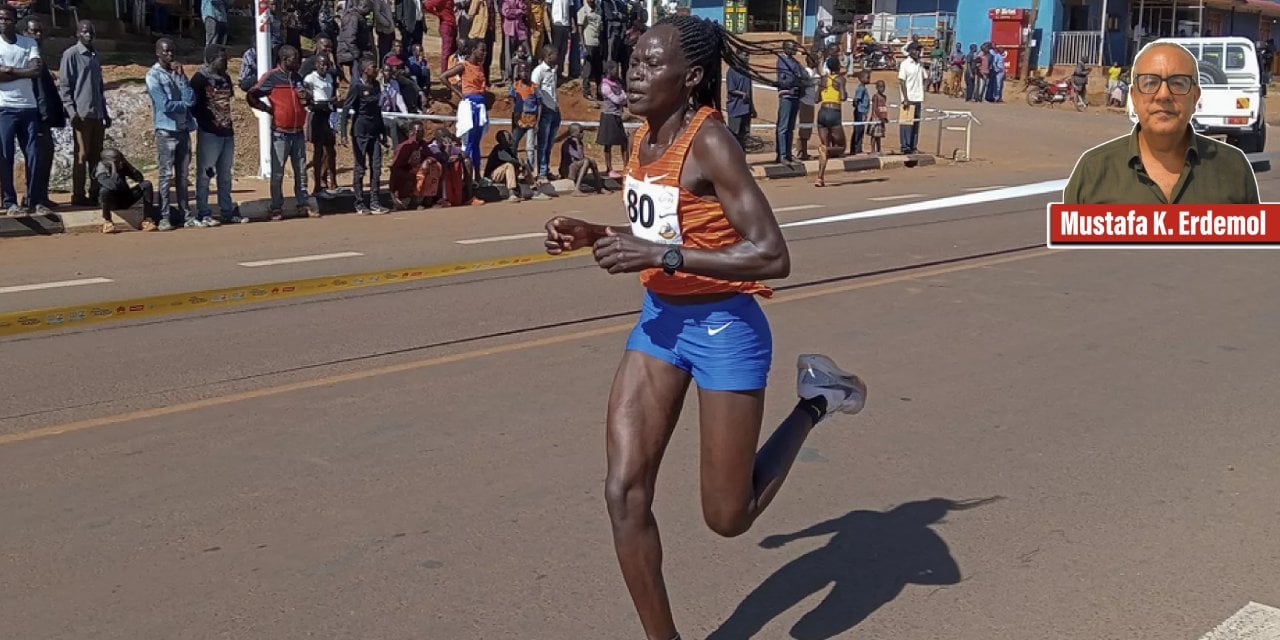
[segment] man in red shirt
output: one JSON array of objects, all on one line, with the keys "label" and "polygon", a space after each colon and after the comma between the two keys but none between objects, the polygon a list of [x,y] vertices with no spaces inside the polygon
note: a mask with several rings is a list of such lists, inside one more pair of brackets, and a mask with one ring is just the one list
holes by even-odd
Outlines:
[{"label": "man in red shirt", "polygon": [[285,160],[289,159],[292,165],[297,210],[300,216],[320,217],[309,207],[305,179],[305,129],[307,106],[312,100],[299,73],[300,57],[298,50],[288,44],[279,49],[279,65],[265,74],[247,93],[247,102],[253,108],[271,115],[272,142],[271,147],[271,219],[283,220],[283,204],[282,185]]}]

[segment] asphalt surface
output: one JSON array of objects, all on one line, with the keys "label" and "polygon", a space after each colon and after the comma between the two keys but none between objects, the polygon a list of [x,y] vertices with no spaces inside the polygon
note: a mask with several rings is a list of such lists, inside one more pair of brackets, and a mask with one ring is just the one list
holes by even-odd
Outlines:
[{"label": "asphalt surface", "polygon": [[[1280,315],[1274,254],[1267,251],[1051,251],[1044,249],[1044,196],[787,230],[796,268],[766,308],[776,340],[766,431],[793,406],[795,355],[819,350],[861,375],[871,387],[865,412],[825,422],[811,437],[782,493],[751,533],[720,539],[704,526],[698,497],[696,425],[688,408],[664,459],[656,508],[664,539],[669,586],[685,638],[1198,638],[1250,601],[1280,605],[1276,458],[1280,452],[1274,322]],[[605,398],[641,293],[633,276],[607,276],[583,256],[557,262],[230,310],[22,336],[0,342],[8,372],[0,414],[0,636],[18,638],[641,638],[617,568],[603,502]],[[548,206],[312,221],[176,233],[54,239],[45,256],[76,256],[76,269],[114,283],[0,295],[6,309],[537,251],[538,239],[462,245],[457,240],[538,230],[548,212],[570,206],[602,219],[609,207],[584,197]],[[1066,170],[1016,173],[977,166],[856,177],[885,180],[818,190],[796,180],[767,186],[775,207],[821,205],[778,215],[784,222],[952,195],[963,189],[1065,177]],[[271,268],[240,268],[238,261],[353,250],[365,256]],[[46,261],[3,276],[7,285],[69,278]],[[40,255],[37,242],[21,242],[5,260]],[[1260,174],[1264,199],[1280,196],[1275,178]],[[103,242],[133,243],[126,253],[91,251]],[[205,241],[214,235],[243,234],[244,244]]]}]

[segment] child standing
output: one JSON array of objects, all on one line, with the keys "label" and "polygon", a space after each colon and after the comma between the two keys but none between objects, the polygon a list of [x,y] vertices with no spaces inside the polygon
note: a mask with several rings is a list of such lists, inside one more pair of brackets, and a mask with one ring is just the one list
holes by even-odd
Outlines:
[{"label": "child standing", "polygon": [[331,192],[337,189],[336,176],[336,138],[332,125],[333,105],[336,95],[336,77],[333,70],[333,61],[326,54],[316,60],[315,69],[304,78],[304,85],[312,92],[313,100],[308,120],[307,132],[309,140],[313,146],[313,163],[314,179],[317,192],[324,191]]},{"label": "child standing", "polygon": [[874,155],[879,155],[881,151],[881,140],[884,138],[889,119],[885,81],[876,81],[876,93],[872,97],[872,111],[876,121],[871,128],[871,150]]},{"label": "child standing", "polygon": [[531,169],[537,166],[536,146],[537,128],[540,108],[536,86],[530,80],[530,67],[525,63],[517,63],[510,92],[513,117],[512,122],[513,148],[518,150],[521,141],[526,135],[527,163]]},{"label": "child standing", "polygon": [[603,99],[600,121],[596,142],[603,147],[606,171],[609,178],[619,179],[623,176],[613,169],[611,149],[616,145],[621,145],[621,161],[625,165],[629,155],[629,139],[623,126],[622,114],[627,102],[619,74],[620,67],[616,61],[610,60],[604,64],[604,74],[601,84],[601,92]]}]

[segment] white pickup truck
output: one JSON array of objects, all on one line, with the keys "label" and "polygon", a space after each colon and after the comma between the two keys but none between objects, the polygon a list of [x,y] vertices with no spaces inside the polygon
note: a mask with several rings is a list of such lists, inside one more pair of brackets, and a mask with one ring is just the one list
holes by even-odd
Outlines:
[{"label": "white pickup truck", "polygon": [[[1203,135],[1219,138],[1247,153],[1258,153],[1264,150],[1266,138],[1265,107],[1265,88],[1254,43],[1248,39],[1237,37],[1206,37],[1202,38],[1163,38],[1158,41],[1176,43],[1188,49],[1199,60],[1199,77],[1202,95],[1192,122],[1193,128]],[[1130,121],[1137,123],[1131,96],[1127,105]]]}]

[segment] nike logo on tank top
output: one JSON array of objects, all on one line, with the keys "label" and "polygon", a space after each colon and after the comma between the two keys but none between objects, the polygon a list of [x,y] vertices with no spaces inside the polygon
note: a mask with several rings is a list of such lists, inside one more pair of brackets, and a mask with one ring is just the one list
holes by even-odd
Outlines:
[{"label": "nike logo on tank top", "polygon": [[[727,220],[720,202],[699,197],[681,186],[680,177],[692,141],[708,118],[721,119],[720,111],[704,106],[695,115],[682,133],[658,159],[642,166],[639,159],[641,142],[650,130],[647,123],[642,124],[634,135],[631,154],[626,166],[623,193],[625,211],[633,234],[639,238],[660,244],[669,244],[698,249],[716,249],[732,245],[744,240]],[[772,290],[760,282],[722,280],[684,272],[668,275],[659,267],[640,272],[641,284],[656,293],[675,296],[737,292],[772,297]]]}]

